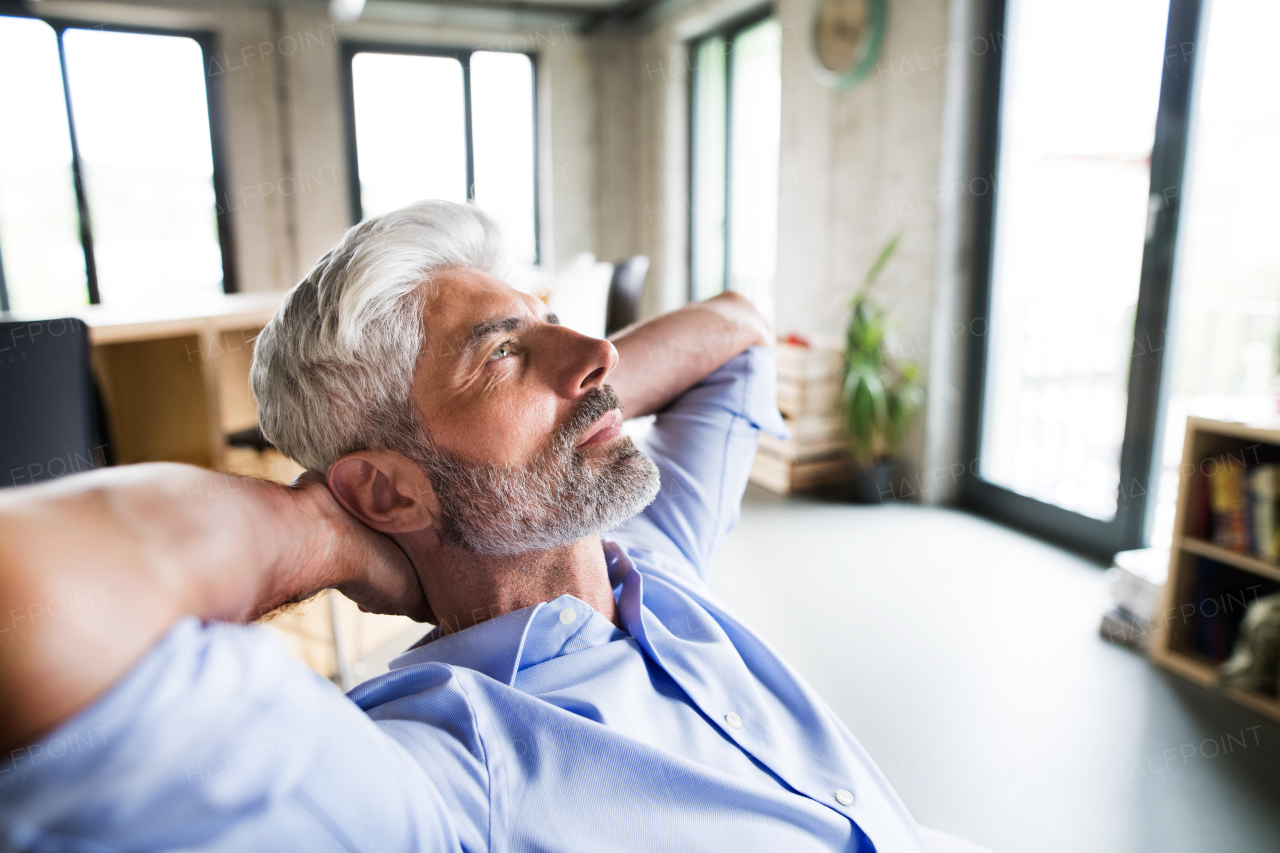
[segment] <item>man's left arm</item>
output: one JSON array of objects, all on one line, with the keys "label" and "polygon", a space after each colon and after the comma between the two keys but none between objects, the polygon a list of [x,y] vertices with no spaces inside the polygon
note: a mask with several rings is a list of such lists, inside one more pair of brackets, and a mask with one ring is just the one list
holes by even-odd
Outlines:
[{"label": "man's left arm", "polygon": [[735,356],[756,345],[772,345],[772,333],[765,318],[744,296],[727,291],[719,295],[622,330],[610,338],[619,353],[619,364],[607,380],[623,401],[625,417],[631,418],[658,412]]}]

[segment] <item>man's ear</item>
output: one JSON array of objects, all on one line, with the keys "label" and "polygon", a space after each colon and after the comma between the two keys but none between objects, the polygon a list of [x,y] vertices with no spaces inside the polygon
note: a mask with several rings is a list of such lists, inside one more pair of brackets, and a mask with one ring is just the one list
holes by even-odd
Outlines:
[{"label": "man's ear", "polygon": [[429,479],[419,466],[401,454],[390,451],[359,451],[342,456],[330,466],[327,479],[330,491],[347,511],[369,527],[384,533],[407,533],[426,529],[434,524],[439,515],[439,504]]}]

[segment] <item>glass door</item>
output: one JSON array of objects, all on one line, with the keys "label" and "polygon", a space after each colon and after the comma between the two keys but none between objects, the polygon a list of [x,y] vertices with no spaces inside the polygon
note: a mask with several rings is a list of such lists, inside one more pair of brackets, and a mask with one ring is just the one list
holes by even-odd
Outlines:
[{"label": "glass door", "polygon": [[1280,160],[1276,155],[1280,131],[1280,71],[1270,46],[1280,27],[1280,5],[1272,0],[1214,0],[1207,10],[1200,41],[1201,65],[1187,166],[1174,301],[1175,331],[1170,340],[1170,371],[1159,491],[1152,522],[1151,543],[1164,546],[1171,542],[1187,415],[1254,423],[1277,419],[1277,376],[1280,335],[1280,206]]},{"label": "glass door", "polygon": [[971,373],[979,390],[970,407],[971,481],[965,491],[968,502],[992,514],[1098,555],[1141,544],[1154,443],[1177,218],[1199,3],[1180,0],[1085,0],[1067,5],[1034,0],[1009,0],[994,11],[1004,35],[1001,57],[988,68],[984,158],[994,191],[986,196],[977,262],[979,338]]}]

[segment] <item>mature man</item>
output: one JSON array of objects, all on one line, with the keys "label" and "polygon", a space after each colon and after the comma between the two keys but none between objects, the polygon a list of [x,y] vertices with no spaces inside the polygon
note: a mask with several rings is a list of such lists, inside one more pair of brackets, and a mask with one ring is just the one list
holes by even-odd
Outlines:
[{"label": "mature man", "polygon": [[[471,206],[425,201],[354,227],[291,293],[256,345],[253,383],[265,434],[311,471],[289,488],[169,464],[119,468],[8,493],[0,506],[0,682],[0,740],[8,756],[0,773],[1,846],[43,850],[926,850],[907,810],[846,728],[776,654],[717,601],[706,580],[723,537],[735,525],[758,430],[780,431],[767,325],[746,302],[727,294],[639,325],[606,342],[567,330],[536,300],[502,283],[500,237],[491,221]],[[384,674],[343,695],[287,657],[264,629],[233,625],[331,586],[377,612],[402,613],[437,626]],[[640,449],[621,431],[623,414],[659,413]]]}]

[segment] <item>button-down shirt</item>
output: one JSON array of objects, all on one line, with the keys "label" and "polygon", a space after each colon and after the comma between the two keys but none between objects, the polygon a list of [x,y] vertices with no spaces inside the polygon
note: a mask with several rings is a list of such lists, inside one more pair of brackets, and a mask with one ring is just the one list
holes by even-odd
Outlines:
[{"label": "button-down shirt", "polygon": [[759,430],[784,431],[775,406],[772,351],[753,347],[712,374],[659,415],[641,445],[660,467],[662,488],[654,504],[610,535],[603,547],[623,629],[569,594],[441,637],[435,632],[392,662],[392,670],[343,695],[291,659],[265,629],[182,621],[112,690],[43,740],[0,760],[0,844],[44,850],[289,850],[326,851],[825,850],[921,853],[926,849],[905,806],[850,732],[804,681],[711,592],[707,577],[724,535],[736,524]]}]

